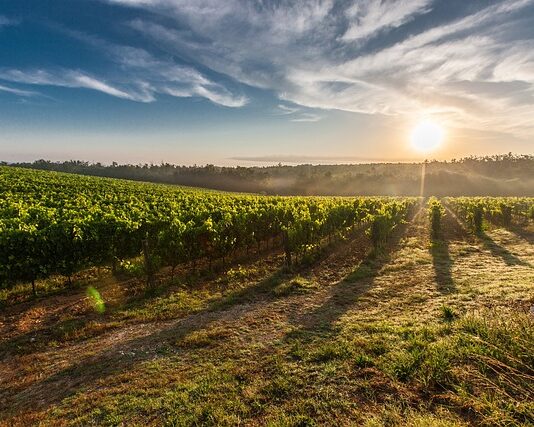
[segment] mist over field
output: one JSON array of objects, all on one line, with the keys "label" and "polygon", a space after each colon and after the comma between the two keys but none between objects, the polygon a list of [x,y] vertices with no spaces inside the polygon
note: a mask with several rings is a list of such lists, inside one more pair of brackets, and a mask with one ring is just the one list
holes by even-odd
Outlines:
[{"label": "mist over field", "polygon": [[[379,163],[336,165],[312,165],[251,167],[185,166],[165,164],[121,165],[115,163],[108,166],[97,163],[74,161],[58,163],[41,160],[31,163],[18,163],[23,167],[109,177],[201,187],[230,191],[262,193],[274,195],[338,195],[342,196],[363,195],[408,196],[430,195],[441,196],[534,196],[534,156],[509,154],[500,156],[472,157],[447,162],[431,161],[423,163]],[[424,170],[424,184],[422,188],[423,166]]]}]

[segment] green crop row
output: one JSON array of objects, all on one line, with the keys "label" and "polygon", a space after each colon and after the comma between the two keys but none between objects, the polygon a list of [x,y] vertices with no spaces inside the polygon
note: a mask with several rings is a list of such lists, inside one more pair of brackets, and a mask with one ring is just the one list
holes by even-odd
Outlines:
[{"label": "green crop row", "polygon": [[534,198],[522,197],[456,197],[454,198],[446,198],[445,201],[459,218],[466,222],[475,232],[480,233],[483,228],[483,223],[484,219],[503,226],[508,227],[514,224],[523,225],[534,220]]},{"label": "green crop row", "polygon": [[0,285],[6,286],[23,281],[28,282],[54,274],[61,274],[67,277],[84,268],[101,265],[116,265],[119,261],[144,254],[148,269],[156,268],[155,264],[174,267],[180,264],[205,259],[224,259],[232,256],[237,252],[275,240],[282,242],[289,264],[294,255],[302,254],[322,240],[363,222],[372,223],[375,229],[371,234],[376,246],[380,245],[396,223],[403,219],[416,199],[357,197],[352,198],[330,197],[285,197],[232,194],[189,189],[171,186],[4,167],[0,168]]}]

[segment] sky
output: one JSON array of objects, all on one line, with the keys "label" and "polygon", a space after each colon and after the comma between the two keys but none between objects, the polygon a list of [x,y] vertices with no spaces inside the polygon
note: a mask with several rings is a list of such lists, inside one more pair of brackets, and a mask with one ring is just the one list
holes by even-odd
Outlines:
[{"label": "sky", "polygon": [[[15,161],[78,159],[105,162],[243,165],[278,163],[337,163],[459,158],[464,156],[508,153],[534,154],[534,0],[352,0],[0,0],[0,160]],[[433,152],[421,152],[413,148],[409,137],[418,123],[431,120],[445,133],[442,144]]]}]

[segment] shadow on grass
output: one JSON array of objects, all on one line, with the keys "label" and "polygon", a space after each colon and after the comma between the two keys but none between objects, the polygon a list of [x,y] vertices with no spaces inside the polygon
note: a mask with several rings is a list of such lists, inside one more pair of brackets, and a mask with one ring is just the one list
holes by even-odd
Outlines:
[{"label": "shadow on grass", "polygon": [[[339,282],[331,287],[331,295],[322,305],[298,318],[293,320],[301,328],[288,334],[287,338],[297,337],[302,334],[310,331],[335,332],[335,323],[356,304],[360,297],[368,292],[373,286],[380,270],[390,261],[392,256],[399,248],[400,241],[406,234],[408,223],[403,223],[396,229],[383,250],[379,251],[371,250],[360,263],[356,269]],[[411,222],[416,215],[409,218]]]},{"label": "shadow on grass", "polygon": [[519,237],[523,239],[529,243],[529,244],[534,245],[534,232],[519,226],[513,226],[509,228],[509,230]]},{"label": "shadow on grass", "polygon": [[512,253],[507,249],[493,240],[489,235],[484,232],[478,234],[479,239],[482,241],[484,248],[488,249],[494,257],[499,257],[509,266],[524,266],[533,267],[527,262],[522,260]]},{"label": "shadow on grass", "polygon": [[[231,294],[213,303],[203,310],[176,321],[156,332],[152,332],[121,342],[109,346],[95,356],[80,357],[73,365],[32,384],[22,389],[15,386],[5,385],[0,389],[0,420],[22,410],[35,409],[45,409],[54,403],[74,394],[84,386],[93,385],[100,380],[138,365],[146,361],[154,359],[158,354],[167,353],[168,349],[174,349],[177,343],[192,332],[209,327],[220,319],[223,311],[236,304],[258,299],[261,294],[270,295],[269,290],[276,286],[287,277],[286,272],[282,269],[254,285]],[[242,316],[252,307],[248,305],[243,305],[243,310],[239,312],[237,316]]]},{"label": "shadow on grass", "polygon": [[452,273],[453,261],[450,254],[450,242],[464,242],[470,238],[470,234],[462,224],[454,213],[445,205],[445,214],[442,219],[442,224],[440,234],[431,242],[431,254],[437,287],[440,292],[445,294],[455,292],[456,290]]},{"label": "shadow on grass", "polygon": [[[274,292],[275,288],[298,274],[301,270],[290,271],[283,266],[251,286],[230,292],[226,295],[212,302],[205,308],[190,314],[183,318],[170,321],[155,332],[146,324],[147,332],[143,333],[143,324],[137,328],[136,337],[121,342],[111,343],[96,355],[80,356],[73,365],[41,379],[23,388],[9,385],[0,388],[0,407],[4,413],[1,419],[25,409],[48,409],[52,404],[72,395],[86,386],[93,385],[97,382],[158,357],[158,354],[178,353],[183,351],[176,345],[191,333],[217,325],[230,308],[237,308],[231,315],[232,320],[242,317],[256,308],[258,303],[265,303],[281,297]],[[343,256],[347,248],[342,245],[333,249]],[[315,260],[314,264],[321,262],[330,254],[326,252]]]},{"label": "shadow on grass", "polygon": [[435,274],[435,278],[438,289],[441,293],[449,293],[454,292],[455,288],[452,273],[452,260],[450,256],[448,241],[441,239],[432,242],[431,251],[433,266]]},{"label": "shadow on grass", "polygon": [[[18,335],[10,339],[0,342],[0,360],[6,360],[13,356],[29,354],[47,349],[51,341],[62,342],[85,339],[91,337],[91,334],[81,335],[86,327],[91,326],[92,322],[99,320],[96,315],[90,316],[64,319],[51,326],[32,330]],[[108,328],[112,328],[111,323]]]}]

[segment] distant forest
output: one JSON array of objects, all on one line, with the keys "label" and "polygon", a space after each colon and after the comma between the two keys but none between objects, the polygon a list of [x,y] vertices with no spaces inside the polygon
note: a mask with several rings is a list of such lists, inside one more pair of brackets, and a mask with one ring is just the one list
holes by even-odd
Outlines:
[{"label": "distant forest", "polygon": [[420,195],[423,164],[425,168],[424,195],[449,196],[467,195],[522,196],[534,196],[534,155],[515,155],[510,154],[481,157],[470,157],[448,161],[430,161],[422,163],[383,163],[336,165],[309,165],[287,166],[283,165],[260,167],[220,167],[209,164],[204,166],[181,166],[170,164],[118,164],[114,162],[110,165],[80,161],[53,162],[45,160],[39,160],[32,163],[9,163],[14,166],[79,174],[200,187],[230,191],[285,195]]}]

